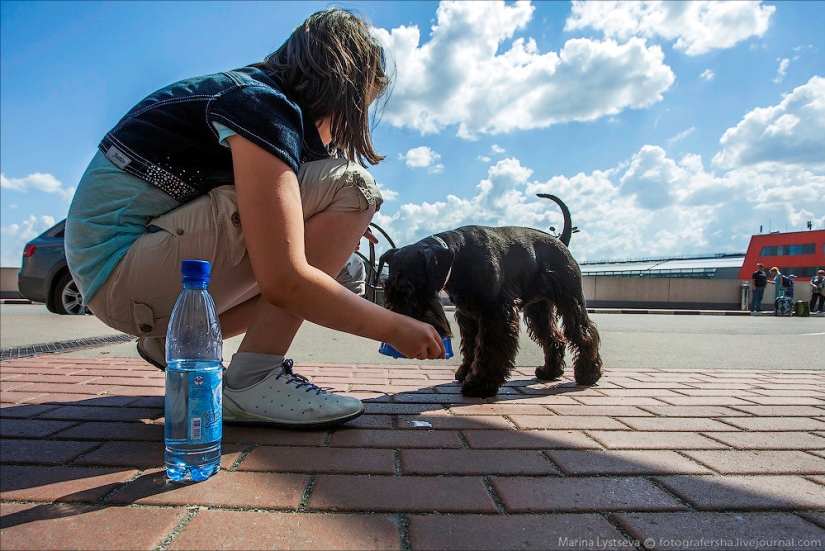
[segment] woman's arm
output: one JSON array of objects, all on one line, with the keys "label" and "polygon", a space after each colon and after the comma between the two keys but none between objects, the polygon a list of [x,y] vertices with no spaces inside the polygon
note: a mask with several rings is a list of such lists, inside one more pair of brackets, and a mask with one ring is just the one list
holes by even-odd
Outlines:
[{"label": "woman's arm", "polygon": [[281,160],[239,135],[228,138],[232,152],[240,218],[252,266],[264,300],[302,318],[323,326],[390,344],[409,357],[423,359],[444,357],[444,345],[436,331],[429,325],[392,312],[355,295],[340,285],[332,278],[307,262],[304,245],[304,224],[298,180],[294,172]]}]

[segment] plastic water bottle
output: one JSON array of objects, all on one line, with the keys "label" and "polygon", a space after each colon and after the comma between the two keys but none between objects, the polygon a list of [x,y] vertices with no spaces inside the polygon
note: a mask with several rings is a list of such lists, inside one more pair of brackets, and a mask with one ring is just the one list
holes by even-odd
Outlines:
[{"label": "plastic water bottle", "polygon": [[173,309],[168,326],[166,346],[165,431],[165,460],[167,476],[174,481],[203,481],[220,470],[222,427],[222,336],[215,304],[207,289],[210,271],[210,262],[198,260],[183,260],[181,269],[183,289]]}]

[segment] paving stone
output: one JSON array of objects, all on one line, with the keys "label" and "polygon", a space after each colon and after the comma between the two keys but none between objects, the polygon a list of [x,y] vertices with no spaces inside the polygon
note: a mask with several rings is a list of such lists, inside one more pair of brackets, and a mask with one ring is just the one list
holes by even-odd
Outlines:
[{"label": "paving stone", "polygon": [[58,441],[15,439],[5,438],[0,441],[0,463],[26,463],[46,465],[58,465],[63,464],[98,446],[100,442]]},{"label": "paving stone", "polygon": [[238,471],[270,471],[315,473],[324,472],[370,474],[395,474],[395,456],[393,450],[383,449],[316,448],[260,446],[254,449],[238,467]]},{"label": "paving stone", "polygon": [[215,549],[244,551],[282,549],[315,551],[378,550],[392,550],[401,548],[397,519],[386,515],[333,514],[308,513],[294,514],[239,511],[200,510],[167,549],[171,550],[192,550]]},{"label": "paving stone", "polygon": [[668,397],[662,396],[657,398],[647,397],[620,397],[606,396],[602,397],[590,396],[583,396],[574,398],[579,402],[587,406],[625,406],[629,407],[646,406],[657,406],[664,405],[664,402],[674,399],[680,399],[678,395],[674,397]]},{"label": "paving stone", "polygon": [[494,474],[498,476],[511,475],[541,475],[560,474],[541,453],[535,450],[436,450],[412,449],[410,450],[401,450],[401,470],[404,475],[413,474],[446,474],[479,475]]},{"label": "paving stone", "polygon": [[608,388],[598,390],[602,395],[610,397],[648,397],[671,396],[677,396],[684,395],[693,390],[688,388],[680,389],[679,392],[675,392],[669,387],[663,386],[659,388],[622,388],[612,389]]},{"label": "paving stone", "polygon": [[703,466],[670,450],[653,451],[617,450],[549,450],[544,452],[566,475],[640,475],[682,473],[687,474],[711,474],[710,470]]},{"label": "paving stone", "polygon": [[120,386],[108,391],[107,390],[107,395],[125,396],[133,396],[142,398],[151,397],[163,397],[165,390],[163,386],[146,387],[126,386]]},{"label": "paving stone", "polygon": [[687,509],[684,505],[649,481],[641,477],[622,478],[598,477],[554,478],[550,477],[538,478],[518,477],[520,478],[495,477],[491,481],[508,512],[594,512],[628,510],[637,511],[671,511]]},{"label": "paving stone", "polygon": [[77,424],[69,421],[51,421],[32,419],[8,419],[4,418],[0,424],[0,437],[7,438],[19,437],[28,438],[43,438]]},{"label": "paving stone", "polygon": [[402,404],[369,402],[365,404],[365,414],[394,414],[417,415],[428,412],[446,413],[446,410],[439,404]]},{"label": "paving stone", "polygon": [[667,417],[702,417],[713,418],[735,416],[748,416],[748,413],[730,407],[720,406],[678,406],[664,405],[662,406],[642,406],[641,409],[658,416]]},{"label": "paving stone", "polygon": [[425,431],[395,431],[361,429],[357,430],[338,430],[333,435],[329,446],[336,447],[381,448],[462,448],[462,443],[454,431],[431,430]]},{"label": "paving stone", "polygon": [[[53,409],[58,406],[53,405],[39,404],[22,404],[0,403],[0,419],[10,419],[14,418],[19,419],[25,419],[34,417],[46,411]],[[0,433],[2,433],[2,425],[0,425]]]},{"label": "paving stone", "polygon": [[748,414],[761,417],[790,417],[794,416],[807,417],[817,416],[825,414],[825,409],[817,407],[800,405],[801,406],[780,406],[758,405],[752,406],[737,406],[733,409],[739,410]]},{"label": "paving stone", "polygon": [[706,435],[738,449],[808,449],[812,450],[819,449],[825,449],[825,438],[803,432],[705,432]]},{"label": "paving stone", "polygon": [[[110,408],[133,407],[141,407],[134,404],[142,398],[135,396],[103,395],[105,396],[91,396],[87,394],[76,394],[51,393],[39,395],[37,398],[27,401],[30,403],[36,403],[64,407],[106,407]],[[158,405],[154,406],[155,409],[163,409],[163,400],[161,399]]]},{"label": "paving stone", "polygon": [[825,406],[825,399],[806,397],[797,397],[789,396],[785,397],[772,395],[772,396],[763,397],[753,396],[748,398],[748,400],[760,405],[771,405],[775,406],[779,405],[800,406],[806,405],[815,406]]},{"label": "paving stone", "polygon": [[[424,430],[430,429],[439,430],[449,429],[453,430],[476,429],[510,430],[514,427],[504,417],[496,416],[446,416],[448,415],[436,416],[433,415],[427,416],[398,416],[398,429]],[[422,423],[423,421],[431,426],[416,426],[416,423]]]},{"label": "paving stone", "polygon": [[59,466],[60,467],[2,465],[0,469],[0,499],[7,500],[52,501],[69,502],[92,502],[104,496],[137,473],[134,469],[105,469]]},{"label": "paving stone", "polygon": [[549,410],[541,405],[531,404],[533,405],[516,404],[505,402],[494,402],[496,403],[475,404],[463,405],[465,404],[451,406],[450,410],[455,416],[474,415],[550,415]]},{"label": "paving stone", "polygon": [[477,402],[477,399],[469,398],[465,397],[460,394],[426,393],[414,392],[416,393],[408,393],[396,394],[393,398],[393,403],[433,403],[442,404],[446,406],[453,405],[473,404]]},{"label": "paving stone", "polygon": [[810,418],[800,417],[754,417],[752,418],[735,418],[727,420],[726,422],[737,427],[751,431],[806,431],[825,430],[825,423]]},{"label": "paving stone", "polygon": [[757,399],[763,399],[758,397],[750,398],[746,400],[730,396],[686,396],[682,397],[660,397],[661,401],[674,406],[746,406],[753,405]]},{"label": "paving stone", "polygon": [[646,549],[666,550],[699,549],[705,550],[762,549],[784,550],[801,549],[802,542],[808,542],[806,548],[819,549],[825,542],[825,530],[794,515],[785,513],[725,513],[687,512],[683,513],[617,513],[612,515],[631,537],[645,544]]},{"label": "paving stone", "polygon": [[559,405],[548,405],[548,409],[559,415],[606,416],[614,417],[623,416],[652,416],[652,414],[638,407],[632,406],[593,406],[575,405],[571,406]]},{"label": "paving stone", "polygon": [[700,417],[658,417],[654,418],[646,417],[619,417],[617,420],[638,431],[664,431],[687,432],[712,431],[737,431],[738,429],[727,424],[711,419]]},{"label": "paving stone", "polygon": [[556,415],[534,416],[509,415],[508,417],[519,429],[526,430],[534,429],[563,430],[606,429],[615,430],[629,430],[628,426],[610,417],[604,416],[574,416]]},{"label": "paving stone", "polygon": [[752,396],[764,396],[764,394],[760,394],[756,389],[746,390],[709,389],[705,388],[701,389],[697,388],[698,389],[680,389],[677,391],[678,395],[693,397],[714,397],[718,396],[722,397],[726,397],[734,395],[735,397],[747,400]]},{"label": "paving stone", "polygon": [[825,513],[801,512],[797,515],[815,524],[820,527],[825,528]]},{"label": "paving stone", "polygon": [[39,396],[44,396],[40,393],[8,392],[10,391],[0,390],[0,403],[2,403],[4,408],[8,404],[21,404],[29,401]]},{"label": "paving stone", "polygon": [[154,420],[163,417],[163,410],[150,408],[110,407],[75,406],[64,406],[44,413],[39,418],[46,419],[77,420],[82,421],[131,421]]},{"label": "paving stone", "polygon": [[194,484],[175,483],[168,480],[163,469],[147,472],[120,489],[107,500],[107,504],[133,504],[175,506],[199,505],[213,507],[257,508],[266,509],[297,509],[309,481],[309,476],[296,474],[221,471],[204,481]]},{"label": "paving stone", "polygon": [[464,551],[468,550],[483,551],[526,549],[556,550],[561,549],[632,549],[627,539],[602,517],[596,514],[561,514],[510,515],[506,516],[474,515],[412,515],[408,517],[410,548],[421,551]]},{"label": "paving stone", "polygon": [[[115,385],[86,385],[63,383],[34,383],[20,382],[9,386],[20,389],[27,393],[62,393],[71,394],[98,395],[107,393],[117,388]],[[8,390],[2,382],[0,386],[4,390]]]},{"label": "paving stone", "polygon": [[609,449],[673,449],[677,450],[684,449],[726,449],[727,446],[694,432],[673,432],[611,431],[586,431],[586,433]]},{"label": "paving stone", "polygon": [[106,442],[100,447],[75,459],[74,463],[79,465],[102,466],[121,466],[145,469],[150,468],[159,468],[164,466],[164,446],[162,442],[142,442],[116,441],[114,442]]},{"label": "paving stone", "polygon": [[30,550],[34,549],[67,550],[79,549],[108,551],[125,550],[156,549],[183,519],[187,513],[184,509],[152,508],[94,507],[82,505],[47,504],[43,505],[0,503],[0,532],[4,550]]},{"label": "paving stone", "polygon": [[365,428],[380,429],[391,429],[393,426],[393,416],[389,415],[379,415],[373,414],[371,415],[363,415],[353,420],[347,422],[343,427],[349,429]]},{"label": "paving stone", "polygon": [[704,464],[722,474],[813,474],[820,473],[825,474],[825,459],[800,451],[754,450],[689,450],[681,453]]},{"label": "paving stone", "polygon": [[471,447],[477,449],[601,449],[600,445],[582,432],[574,431],[552,430],[512,431],[467,430],[462,432]]},{"label": "paving stone", "polygon": [[[73,375],[67,374],[63,371],[56,373],[24,373],[16,374],[12,380],[16,382],[23,382],[63,383],[82,384],[100,378],[97,376],[85,374]],[[4,376],[3,380],[7,380]]]},{"label": "paving stone", "polygon": [[825,492],[820,485],[799,476],[670,476],[658,477],[654,479],[700,510],[754,510],[777,509],[825,509]]},{"label": "paving stone", "polygon": [[270,428],[224,425],[222,442],[227,443],[234,443],[268,445],[297,446],[310,446],[319,447],[323,445],[328,436],[328,431],[298,431],[282,430]]},{"label": "paving stone", "polygon": [[307,506],[311,510],[340,511],[407,512],[473,513],[497,513],[498,509],[486,489],[480,477],[429,477],[325,475],[319,475],[317,479]]},{"label": "paving stone", "polygon": [[99,378],[86,384],[95,385],[110,385],[125,386],[148,387],[158,386],[159,387],[165,387],[165,379],[158,377],[135,377],[113,376],[110,375]]},{"label": "paving stone", "polygon": [[142,441],[162,442],[164,437],[164,426],[160,424],[155,424],[136,422],[86,422],[70,427],[56,434],[52,437],[58,439],[83,440],[92,440],[103,441],[112,439]]}]

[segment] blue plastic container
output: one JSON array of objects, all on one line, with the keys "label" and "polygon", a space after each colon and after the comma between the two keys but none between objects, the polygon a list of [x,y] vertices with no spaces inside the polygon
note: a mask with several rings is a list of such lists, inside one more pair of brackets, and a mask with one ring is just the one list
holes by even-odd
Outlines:
[{"label": "blue plastic container", "polygon": [[[396,358],[406,358],[406,357],[389,344],[381,343],[379,350],[380,354]],[[450,359],[453,355],[451,339],[447,337],[441,337],[445,347],[445,358]]]},{"label": "blue plastic container", "polygon": [[214,302],[207,290],[210,270],[209,262],[184,260],[182,264],[182,279],[184,288],[175,305],[168,325],[166,351],[165,428],[165,460],[167,476],[174,481],[203,481],[220,470],[222,429],[222,335]]}]

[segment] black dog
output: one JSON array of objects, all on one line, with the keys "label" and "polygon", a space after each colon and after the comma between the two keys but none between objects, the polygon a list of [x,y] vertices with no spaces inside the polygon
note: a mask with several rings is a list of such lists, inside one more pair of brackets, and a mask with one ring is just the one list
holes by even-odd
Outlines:
[{"label": "black dog", "polygon": [[[444,336],[452,336],[439,295],[444,289],[456,308],[456,320],[460,328],[462,363],[455,375],[465,396],[486,397],[495,395],[511,373],[518,348],[519,310],[524,314],[530,337],[543,348],[545,364],[534,371],[539,379],[550,380],[559,378],[564,371],[564,353],[568,343],[575,347],[574,372],[576,383],[587,385],[595,384],[601,376],[602,361],[598,350],[600,337],[586,310],[579,267],[567,250],[572,231],[569,211],[561,200],[551,195],[539,194],[556,202],[564,213],[564,229],[558,238],[537,230],[521,227],[497,227],[467,226],[437,234],[405,247],[389,250],[380,257],[378,272],[388,263],[390,273],[384,284],[384,306],[394,311],[431,324]],[[556,316],[562,319],[563,331],[556,324]]]}]

